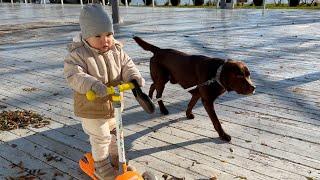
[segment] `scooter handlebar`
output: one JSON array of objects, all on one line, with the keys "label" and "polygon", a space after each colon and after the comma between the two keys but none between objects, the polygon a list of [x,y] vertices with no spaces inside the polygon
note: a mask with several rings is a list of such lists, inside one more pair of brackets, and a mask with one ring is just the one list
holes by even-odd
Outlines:
[{"label": "scooter handlebar", "polygon": [[[117,87],[119,92],[123,92],[129,90],[136,88],[135,87],[133,83],[129,82],[130,83],[119,84],[119,85],[115,87],[111,86],[106,88],[106,91],[107,95],[112,95],[116,93],[116,89]],[[89,90],[86,94],[87,99],[90,101],[92,101],[96,99],[96,95],[94,91],[93,90]]]}]

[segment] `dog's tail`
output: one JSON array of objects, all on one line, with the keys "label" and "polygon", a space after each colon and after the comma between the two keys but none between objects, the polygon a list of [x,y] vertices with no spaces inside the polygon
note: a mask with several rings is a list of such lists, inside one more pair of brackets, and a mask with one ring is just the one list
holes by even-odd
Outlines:
[{"label": "dog's tail", "polygon": [[154,53],[158,50],[160,49],[160,48],[148,43],[140,38],[136,36],[132,38],[137,42],[137,44],[143,48],[145,50],[150,51]]}]

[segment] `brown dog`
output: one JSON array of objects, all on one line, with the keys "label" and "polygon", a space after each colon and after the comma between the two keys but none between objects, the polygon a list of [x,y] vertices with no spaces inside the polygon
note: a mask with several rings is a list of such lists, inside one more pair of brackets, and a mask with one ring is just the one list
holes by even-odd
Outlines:
[{"label": "brown dog", "polygon": [[[193,95],[188,105],[186,112],[186,116],[190,119],[195,118],[192,113],[192,109],[198,100],[200,98],[213,124],[221,139],[229,142],[232,138],[226,133],[224,131],[218,119],[214,109],[214,100],[226,91],[235,91],[239,94],[245,94],[243,95],[253,94],[255,90],[255,87],[250,79],[250,73],[247,67],[243,62],[230,60],[226,61],[222,59],[209,57],[198,55],[191,55],[172,49],[161,49],[144,41],[138,37],[134,37],[134,40],[145,50],[153,52],[154,56],[150,60],[150,71],[153,82],[149,91],[149,96],[151,99],[155,89],[157,93],[155,98],[161,98],[165,85],[169,81],[174,84],[179,83],[184,89],[196,86],[198,87],[188,91]],[[168,111],[161,100],[158,102],[161,112],[166,115]]]}]

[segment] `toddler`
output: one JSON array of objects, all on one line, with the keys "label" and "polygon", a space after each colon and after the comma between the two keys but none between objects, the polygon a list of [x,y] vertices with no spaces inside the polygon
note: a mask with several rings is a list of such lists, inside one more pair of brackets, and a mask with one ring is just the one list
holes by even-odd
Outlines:
[{"label": "toddler", "polygon": [[[118,163],[116,139],[114,134],[115,128],[114,110],[110,98],[106,94],[105,90],[107,86],[113,86],[117,85],[121,82],[128,82],[134,80],[141,86],[144,86],[144,80],[130,57],[124,51],[121,44],[114,39],[113,25],[109,17],[100,4],[92,4],[84,6],[81,11],[79,20],[81,32],[68,47],[69,53],[64,62],[64,74],[67,80],[68,85],[74,90],[74,111],[75,115],[81,118],[84,132],[89,135],[92,153],[95,164],[95,174],[98,179],[115,179],[115,172],[114,168]],[[94,101],[87,101],[85,93],[91,89],[96,93],[97,97]]]}]

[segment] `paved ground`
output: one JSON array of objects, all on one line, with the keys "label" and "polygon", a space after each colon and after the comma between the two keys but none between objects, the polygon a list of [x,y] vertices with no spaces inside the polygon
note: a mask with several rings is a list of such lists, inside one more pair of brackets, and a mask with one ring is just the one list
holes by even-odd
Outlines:
[{"label": "paved ground", "polygon": [[[146,92],[151,82],[149,75],[148,60],[151,54],[142,50],[131,40],[132,35],[138,35],[150,42],[164,48],[174,48],[185,52],[225,58],[239,59],[247,63],[252,72],[252,77],[257,86],[257,93],[252,96],[241,96],[234,93],[227,93],[216,102],[217,115],[221,120],[225,129],[233,138],[231,143],[223,143],[219,138],[200,102],[193,111],[197,117],[193,120],[186,120],[184,111],[191,96],[185,94],[179,86],[169,85],[165,91],[165,103],[169,106],[170,116],[161,116],[159,111],[153,115],[145,114],[134,100],[131,94],[127,94],[124,116],[127,154],[130,161],[140,171],[151,170],[160,177],[164,174],[179,178],[192,179],[257,179],[320,179],[320,70],[320,31],[320,11],[286,10],[267,10],[263,15],[261,10],[218,10],[214,9],[136,8],[131,7],[120,11],[126,23],[116,27],[116,38],[125,44],[125,49],[135,61],[147,81]],[[33,110],[53,119],[50,125],[41,129],[31,128],[0,132],[0,178],[32,174],[32,170],[39,170],[45,173],[37,179],[88,179],[80,171],[77,163],[83,153],[89,151],[88,137],[83,133],[78,119],[72,114],[72,92],[66,85],[63,75],[63,59],[67,52],[66,46],[79,31],[78,18],[80,5],[66,5],[62,8],[58,5],[21,5],[0,4],[0,105],[1,110],[20,109]],[[50,154],[62,159],[62,161],[48,160],[44,154]],[[23,162],[23,170],[11,165]],[[24,88],[37,88],[32,91],[25,91]],[[106,7],[107,12],[111,11],[110,7]]]}]

